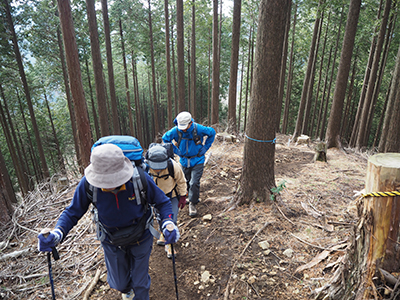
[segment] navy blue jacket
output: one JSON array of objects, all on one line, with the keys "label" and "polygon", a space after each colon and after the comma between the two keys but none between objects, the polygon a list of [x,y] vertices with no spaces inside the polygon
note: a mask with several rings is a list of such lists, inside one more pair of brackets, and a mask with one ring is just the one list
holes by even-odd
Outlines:
[{"label": "navy blue jacket", "polygon": [[[125,185],[125,189],[121,189],[118,193],[108,192],[98,189],[97,198],[97,205],[99,220],[111,233],[118,229],[126,227],[136,223],[143,215],[144,211],[143,205],[138,205],[137,203],[132,181],[130,180]],[[86,178],[83,176],[76,189],[71,204],[65,209],[58,220],[56,227],[63,232],[65,237],[72,228],[87,211],[91,202],[88,198],[85,187]],[[173,214],[170,199],[166,196],[162,190],[158,188],[148,174],[146,174],[147,183],[147,200],[150,204],[154,204],[159,211],[162,222],[173,219]],[[147,229],[144,236],[150,234]],[[146,213],[150,216],[150,210]]]}]

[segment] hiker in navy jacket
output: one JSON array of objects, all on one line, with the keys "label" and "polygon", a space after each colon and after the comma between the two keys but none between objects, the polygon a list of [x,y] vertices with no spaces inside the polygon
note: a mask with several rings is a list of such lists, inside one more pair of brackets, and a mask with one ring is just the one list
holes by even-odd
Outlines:
[{"label": "hiker in navy jacket", "polygon": [[178,114],[174,121],[175,127],[166,132],[163,136],[162,139],[164,143],[171,143],[174,139],[174,152],[180,156],[180,160],[186,179],[188,187],[189,205],[189,216],[194,217],[197,215],[196,205],[199,201],[200,183],[204,168],[205,154],[211,146],[215,138],[216,133],[214,129],[194,122],[194,120],[189,112],[184,111]]},{"label": "hiker in navy jacket", "polygon": [[[96,188],[96,204],[98,215],[98,236],[102,245],[108,273],[107,279],[110,287],[122,292],[122,299],[149,300],[150,278],[148,273],[150,253],[152,249],[153,239],[148,227],[141,226],[141,220],[147,221],[151,213],[151,209],[145,210],[145,206],[138,202],[133,183],[134,168],[131,161],[125,156],[120,148],[113,144],[105,144],[93,148],[91,155],[91,163],[85,170],[85,175],[78,184],[71,203],[62,213],[55,227],[46,238],[42,233],[38,237],[40,251],[48,252],[66,237],[68,233],[72,228],[86,212],[92,202],[87,191],[88,183]],[[177,242],[179,235],[178,229],[172,220],[173,216],[170,199],[165,196],[163,191],[158,188],[150,177],[146,173],[147,187],[147,202],[155,205],[161,215],[163,233],[167,244]],[[113,236],[117,233],[130,228],[139,233],[139,238],[127,245],[113,243]]]}]

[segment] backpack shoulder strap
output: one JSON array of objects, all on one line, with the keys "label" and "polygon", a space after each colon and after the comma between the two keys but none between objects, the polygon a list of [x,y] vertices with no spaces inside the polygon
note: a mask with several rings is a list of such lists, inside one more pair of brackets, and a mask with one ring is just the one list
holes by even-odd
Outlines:
[{"label": "backpack shoulder strap", "polygon": [[181,133],[178,129],[178,127],[176,127],[176,131],[178,135],[178,139],[176,147],[179,148],[181,142],[182,136],[182,131]]},{"label": "backpack shoulder strap", "polygon": [[172,158],[171,158],[169,159],[168,159],[167,163],[169,175],[170,176],[173,178],[175,178],[174,175],[175,175],[174,172],[174,165],[172,161]]},{"label": "backpack shoulder strap", "polygon": [[87,198],[92,202],[95,207],[97,203],[97,188],[96,188],[92,185],[86,180],[85,181],[85,189]]},{"label": "backpack shoulder strap", "polygon": [[142,204],[144,207],[146,212],[147,210],[147,179],[145,175],[144,170],[139,167],[134,166],[134,172],[132,177],[132,181],[136,197],[136,200],[138,205]]}]

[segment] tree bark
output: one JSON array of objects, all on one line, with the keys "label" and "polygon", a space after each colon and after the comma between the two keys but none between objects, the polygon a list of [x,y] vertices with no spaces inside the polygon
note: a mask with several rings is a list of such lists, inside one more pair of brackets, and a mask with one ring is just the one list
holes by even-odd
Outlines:
[{"label": "tree bark", "polygon": [[152,1],[148,0],[148,6],[149,26],[150,44],[151,64],[152,76],[153,104],[154,124],[154,138],[160,131],[159,119],[160,117],[158,111],[157,95],[156,90],[156,79],[155,68],[154,49],[153,36],[152,23],[151,2]]},{"label": "tree bark", "polygon": [[282,128],[281,132],[285,134],[287,133],[289,119],[289,115],[290,101],[292,85],[293,77],[293,64],[294,48],[295,32],[297,16],[297,4],[295,4],[295,8],[293,24],[292,35],[291,49],[290,56],[289,64],[288,77],[287,82],[285,99],[284,114],[282,124]]},{"label": "tree bark", "polygon": [[[355,299],[357,300],[373,298],[372,290],[369,288],[378,269],[381,268],[389,272],[398,272],[400,267],[400,253],[397,249],[397,241],[399,237],[400,213],[400,196],[369,197],[364,202],[363,209],[359,225],[361,237],[356,243],[356,257],[355,261],[359,263],[359,267],[362,271],[359,283],[362,283],[357,290]],[[400,154],[396,153],[385,153],[371,156],[368,161],[368,165],[365,188],[365,194],[376,192],[389,192],[398,190],[400,187]]]},{"label": "tree bark", "polygon": [[41,164],[41,168],[42,172],[44,178],[48,178],[50,175],[45,156],[41,138],[34,111],[29,88],[25,73],[22,59],[18,44],[17,36],[15,31],[8,0],[3,0],[5,6],[7,22],[11,33],[11,37],[14,51],[18,67],[21,80],[22,81],[26,98],[31,119],[32,125],[34,132]]},{"label": "tree bark", "polygon": [[134,135],[135,134],[133,121],[131,105],[130,94],[129,86],[128,73],[126,58],[125,47],[122,24],[121,19],[119,19],[119,28],[120,32],[122,56],[124,72],[125,88],[126,92],[127,104],[128,115],[129,123],[130,135]]},{"label": "tree bark", "polygon": [[192,3],[192,22],[191,43],[191,62],[190,66],[191,72],[191,79],[190,83],[191,83],[190,91],[191,113],[194,119],[198,118],[197,117],[196,100],[196,32],[195,11],[195,0],[193,0]]},{"label": "tree bark", "polygon": [[95,86],[99,117],[100,124],[101,136],[105,136],[110,135],[108,120],[107,106],[106,95],[106,91],[104,82],[103,77],[103,69],[100,48],[97,25],[96,15],[94,3],[94,0],[86,0],[87,13],[90,38],[92,61],[95,80]]},{"label": "tree bark", "polygon": [[284,92],[286,73],[287,60],[288,50],[288,46],[290,26],[291,14],[291,10],[292,0],[288,0],[288,7],[287,12],[288,14],[286,18],[285,33],[282,57],[281,69],[280,76],[279,84],[278,105],[276,117],[276,132],[279,132],[282,113],[283,98]]},{"label": "tree bark", "polygon": [[44,93],[44,97],[48,113],[54,139],[54,145],[56,149],[57,153],[58,163],[55,167],[56,171],[60,169],[61,173],[61,174],[66,175],[66,170],[63,155],[61,151],[59,142],[53,120],[51,112],[46,93]]},{"label": "tree bark", "polygon": [[370,111],[370,107],[372,102],[372,97],[376,81],[380,58],[385,37],[391,4],[391,0],[386,0],[385,8],[384,13],[381,24],[375,51],[371,70],[366,94],[363,108],[359,125],[360,128],[356,143],[356,148],[360,149],[368,144],[368,139],[366,129],[368,125],[368,115]]},{"label": "tree bark", "polygon": [[241,18],[241,0],[234,0],[233,12],[232,37],[231,58],[230,73],[230,77],[228,97],[228,124],[230,131],[234,133],[236,130],[236,110],[237,88],[237,75],[238,71],[239,51],[240,32]]},{"label": "tree bark", "polygon": [[177,18],[177,53],[178,75],[178,112],[185,111],[185,86],[184,63],[184,35],[183,12],[183,0],[176,0]]},{"label": "tree bark", "polygon": [[283,45],[284,35],[284,27],[286,23],[287,11],[287,1],[275,0],[264,0],[260,2],[255,59],[254,64],[254,79],[249,110],[249,121],[246,133],[247,138],[245,143],[242,180],[241,189],[239,193],[239,203],[244,204],[248,203],[256,198],[261,201],[268,201],[271,194],[271,188],[275,187],[275,175],[274,171],[275,157],[275,125],[277,102]]},{"label": "tree bark", "polygon": [[[74,140],[74,144],[78,165],[78,166],[82,166],[82,160],[79,147],[78,135],[77,130],[76,121],[76,117],[74,113],[73,101],[71,95],[70,86],[68,77],[68,73],[65,60],[65,56],[64,51],[61,35],[60,29],[61,28],[57,27],[57,38],[59,53],[63,77],[64,86],[66,95],[71,125],[73,138]],[[80,170],[81,174],[84,170]]]},{"label": "tree bark", "polygon": [[[13,143],[11,133],[1,102],[0,103],[0,121],[6,140],[10,155],[12,159],[19,185],[22,195],[25,196],[29,190],[28,183],[24,175],[19,159],[17,155],[17,150]],[[1,95],[4,101],[4,94],[2,86],[0,84],[0,89]]]},{"label": "tree bark", "polygon": [[211,126],[218,126],[219,118],[219,84],[220,78],[219,49],[219,34],[218,36],[219,31],[218,24],[219,24],[218,19],[218,0],[213,0],[213,44],[212,42],[213,47],[212,70],[212,82],[211,113]]},{"label": "tree bark", "polygon": [[84,168],[90,164],[90,152],[92,144],[92,137],[91,133],[83,87],[80,67],[77,46],[75,36],[70,4],[69,1],[57,0],[65,51],[67,60],[67,64],[72,96],[74,100],[74,108],[76,119],[78,132],[80,151],[82,158],[81,167]]},{"label": "tree bark", "polygon": [[106,50],[107,62],[107,66],[109,85],[110,96],[112,113],[113,134],[120,135],[121,133],[120,129],[118,111],[117,106],[118,106],[115,89],[113,64],[112,51],[110,33],[110,28],[108,14],[108,7],[107,0],[101,0],[102,10],[104,29]]},{"label": "tree bark", "polygon": [[340,127],[342,116],[344,101],[346,92],[352,57],[360,10],[361,4],[361,0],[351,0],[347,20],[343,42],[341,55],[338,72],[337,74],[332,106],[329,119],[325,140],[328,149],[334,147],[341,148],[340,133]]},{"label": "tree bark", "polygon": [[314,63],[314,56],[316,44],[317,39],[320,20],[319,13],[320,15],[320,2],[318,5],[317,16],[314,25],[314,29],[311,44],[309,55],[307,68],[303,83],[303,85],[301,97],[299,109],[298,111],[296,124],[294,132],[292,138],[295,142],[298,136],[302,134],[302,128],[307,98],[310,80],[312,73],[312,67]]},{"label": "tree bark", "polygon": [[170,42],[169,19],[169,17],[168,0],[164,1],[165,23],[165,35],[166,57],[166,77],[167,83],[166,81],[167,87],[167,106],[168,106],[167,110],[168,128],[172,128],[173,126],[172,101],[172,97],[171,74],[171,65]]}]

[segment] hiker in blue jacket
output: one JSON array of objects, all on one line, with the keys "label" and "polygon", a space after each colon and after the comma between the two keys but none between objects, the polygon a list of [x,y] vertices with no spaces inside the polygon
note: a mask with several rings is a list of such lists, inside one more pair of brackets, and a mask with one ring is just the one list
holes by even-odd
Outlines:
[{"label": "hiker in blue jacket", "polygon": [[[113,144],[105,144],[93,148],[90,159],[91,163],[85,170],[85,175],[78,184],[71,203],[61,214],[55,227],[46,238],[41,232],[38,237],[38,247],[40,251],[48,252],[65,238],[70,230],[75,226],[81,217],[85,214],[95,197],[98,218],[97,227],[97,234],[103,248],[105,261],[108,273],[107,278],[110,287],[122,292],[122,299],[149,300],[150,278],[148,272],[150,255],[152,248],[153,240],[148,223],[152,210],[143,205],[142,200],[138,201],[133,181],[134,167],[129,159],[125,156],[120,148]],[[167,243],[176,243],[179,238],[179,231],[173,220],[173,216],[170,199],[155,184],[149,176],[145,174],[147,182],[147,202],[154,205],[160,213],[164,237]],[[87,188],[88,184],[94,187],[92,201],[90,199]],[[126,232],[122,241],[117,239],[118,233]]]},{"label": "hiker in blue jacket", "polygon": [[180,162],[186,178],[188,188],[189,208],[189,216],[194,217],[197,215],[197,211],[196,206],[199,201],[200,183],[204,168],[205,154],[211,146],[215,138],[216,133],[214,129],[194,122],[194,120],[189,112],[184,111],[179,113],[173,122],[176,126],[165,133],[162,138],[164,143],[171,143],[174,139],[174,152],[180,156]]}]

